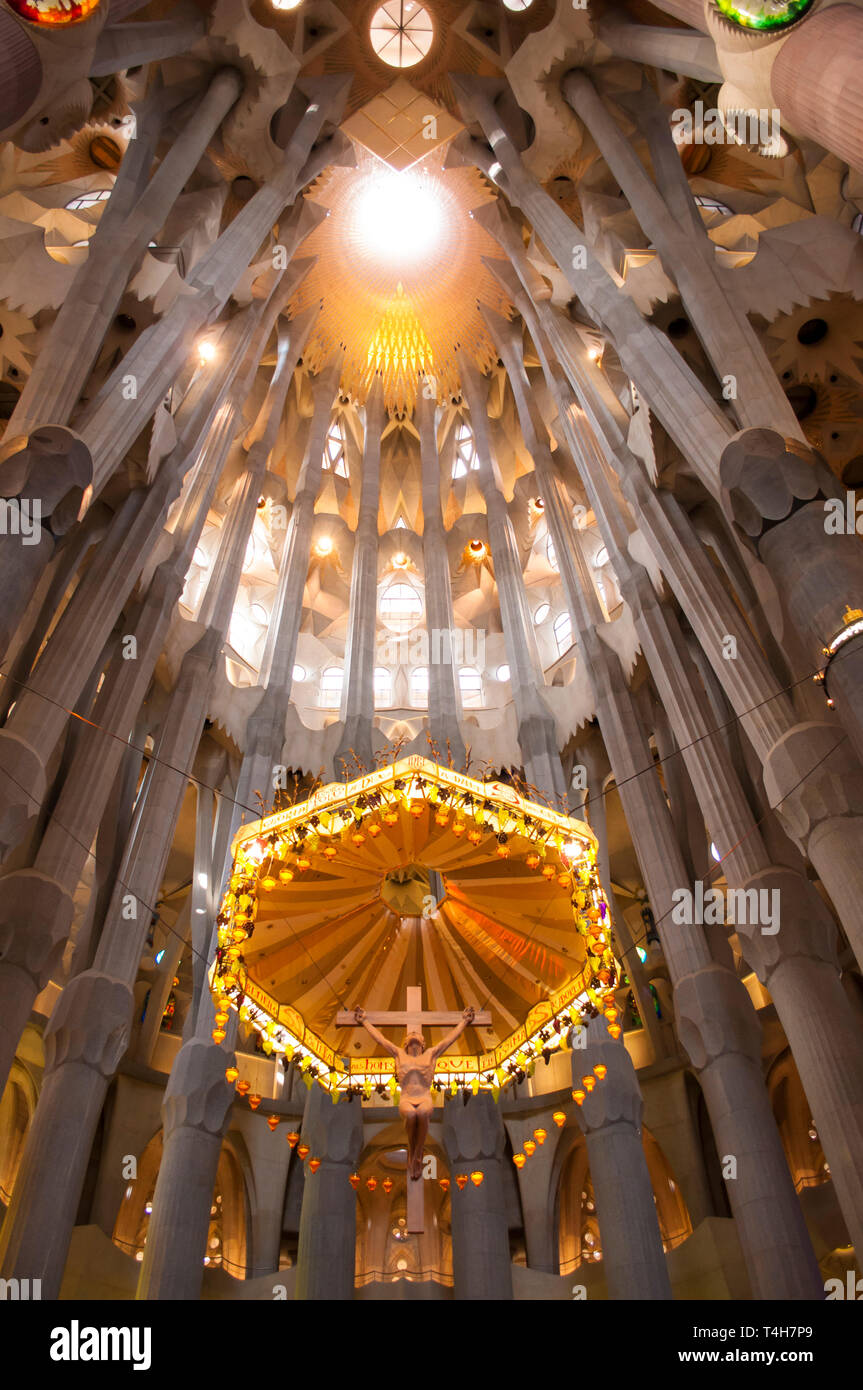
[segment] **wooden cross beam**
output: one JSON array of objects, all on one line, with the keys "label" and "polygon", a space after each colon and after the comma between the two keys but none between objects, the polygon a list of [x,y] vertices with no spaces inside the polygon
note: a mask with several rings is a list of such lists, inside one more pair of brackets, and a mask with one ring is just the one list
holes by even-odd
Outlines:
[{"label": "wooden cross beam", "polygon": [[[406,1007],[404,1011],[393,1010],[366,1011],[367,1020],[377,1026],[403,1027],[406,1032],[423,1032],[423,1026],[453,1026],[462,1020],[462,1012],[436,1011],[424,1011],[422,1007],[422,987],[407,987],[406,992]],[[353,1011],[341,1010],[336,1015],[336,1027],[357,1027]],[[475,1014],[472,1026],[490,1026],[492,1021],[490,1011],[480,1011]]]}]

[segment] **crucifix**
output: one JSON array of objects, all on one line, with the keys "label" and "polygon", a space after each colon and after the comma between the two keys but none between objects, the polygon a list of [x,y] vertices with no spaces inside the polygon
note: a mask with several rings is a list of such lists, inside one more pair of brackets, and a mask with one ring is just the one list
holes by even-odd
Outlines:
[{"label": "crucifix", "polygon": [[[408,987],[406,991],[406,1009],[402,1011],[377,1011],[371,1014],[360,1008],[353,1011],[344,1010],[337,1013],[336,1024],[340,1027],[362,1026],[396,1061],[395,1074],[401,1089],[399,1111],[405,1123],[408,1141],[407,1172],[407,1228],[412,1234],[424,1231],[424,1207],[422,1181],[423,1149],[433,1107],[431,1088],[436,1060],[470,1026],[490,1026],[491,1013],[467,1008],[461,1014],[444,1011],[422,1011],[422,987]],[[421,1027],[445,1026],[455,1024],[451,1032],[434,1047],[426,1048]],[[401,1047],[391,1042],[378,1031],[377,1025],[405,1028],[405,1038]]]}]

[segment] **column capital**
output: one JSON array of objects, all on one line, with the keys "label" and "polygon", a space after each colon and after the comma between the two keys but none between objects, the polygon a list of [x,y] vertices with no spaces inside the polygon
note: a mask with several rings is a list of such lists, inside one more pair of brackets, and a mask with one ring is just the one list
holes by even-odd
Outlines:
[{"label": "column capital", "polygon": [[606,1074],[586,1096],[576,1113],[579,1126],[586,1135],[620,1124],[628,1125],[640,1134],[643,1104],[634,1066],[622,1041],[614,1041],[609,1034],[606,1021],[601,1016],[591,1020],[587,1027],[587,1047],[573,1049],[571,1061],[573,1088],[581,1088],[583,1076],[601,1062],[607,1069]]},{"label": "column capital", "polygon": [[64,989],[53,1012],[44,1036],[47,1071],[53,1071],[66,1064],[80,1063],[108,1079],[113,1076],[128,1045],[133,1007],[133,993],[128,984],[104,973],[91,969],[75,977]]},{"label": "column capital", "polygon": [[674,1000],[678,1036],[694,1068],[700,1072],[720,1058],[736,1054],[760,1064],[761,1046],[761,1025],[745,987],[729,969],[712,964],[685,977],[675,985]]},{"label": "column capital", "polygon": [[312,1156],[319,1158],[325,1163],[334,1164],[352,1169],[356,1166],[363,1147],[363,1115],[361,1101],[343,1099],[334,1105],[329,1094],[315,1083],[308,1094],[302,1125],[303,1140],[309,1145]]},{"label": "column capital", "polygon": [[466,1105],[460,1097],[445,1100],[443,1115],[443,1134],[446,1151],[450,1162],[454,1164],[500,1159],[504,1151],[505,1137],[503,1122],[500,1112],[492,1097],[484,1092],[468,1100]]},{"label": "column capital", "polygon": [[163,1127],[166,1139],[174,1130],[184,1127],[200,1130],[217,1138],[223,1135],[235,1094],[225,1078],[226,1065],[232,1060],[232,1054],[204,1039],[193,1037],[183,1043],[172,1067],[162,1106]]},{"label": "column capital", "polygon": [[61,884],[34,868],[18,869],[3,879],[3,891],[0,895],[0,958],[4,967],[15,966],[32,978],[38,991],[44,988],[61,958],[72,921],[74,906],[71,896]]}]

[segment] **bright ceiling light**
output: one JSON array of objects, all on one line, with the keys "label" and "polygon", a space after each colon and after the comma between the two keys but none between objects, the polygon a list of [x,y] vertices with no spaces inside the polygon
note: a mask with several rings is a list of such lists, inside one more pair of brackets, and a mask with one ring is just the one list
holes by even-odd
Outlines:
[{"label": "bright ceiling light", "polygon": [[366,253],[386,267],[396,269],[413,266],[433,252],[441,240],[444,227],[444,216],[442,206],[431,185],[421,174],[412,171],[398,172],[388,169],[380,169],[363,180],[353,204],[351,230]]},{"label": "bright ceiling light", "polygon": [[322,558],[328,556],[332,552],[333,544],[330,538],[326,537],[322,537],[315,543],[315,551],[316,555]]},{"label": "bright ceiling light", "polygon": [[203,339],[198,344],[198,352],[199,360],[202,365],[213,361],[216,356],[216,348],[214,343],[207,339]]},{"label": "bright ceiling light", "polygon": [[511,11],[516,12],[520,12],[528,9],[534,0],[503,0],[504,6]]},{"label": "bright ceiling light", "polygon": [[296,9],[302,2],[302,0],[270,0],[271,5],[275,10],[282,11],[290,11]]}]

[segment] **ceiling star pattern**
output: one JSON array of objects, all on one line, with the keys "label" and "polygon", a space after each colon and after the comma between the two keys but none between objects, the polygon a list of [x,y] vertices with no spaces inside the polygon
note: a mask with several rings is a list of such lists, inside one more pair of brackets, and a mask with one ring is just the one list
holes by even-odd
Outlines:
[{"label": "ceiling star pattern", "polygon": [[303,358],[312,371],[319,371],[337,350],[344,349],[343,392],[363,402],[376,373],[381,376],[387,408],[396,415],[413,409],[420,373],[434,378],[439,401],[459,391],[455,349],[462,347],[485,372],[498,360],[477,306],[481,302],[509,318],[512,306],[481,258],[498,254],[497,244],[470,216],[471,209],[495,197],[480,174],[472,168],[443,169],[440,151],[415,164],[408,176],[439,210],[439,235],[422,256],[388,259],[364,231],[357,209],[383,167],[378,160],[360,148],[355,169],[331,168],[311,187],[309,198],[330,210],[330,214],[304,243],[304,253],[319,258],[298,291],[291,310],[294,315],[317,303],[321,310]]}]

